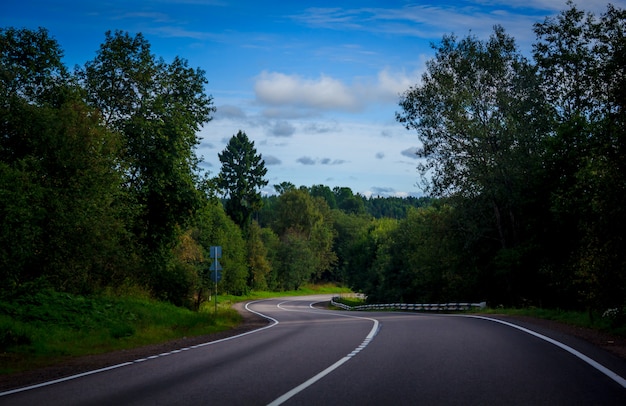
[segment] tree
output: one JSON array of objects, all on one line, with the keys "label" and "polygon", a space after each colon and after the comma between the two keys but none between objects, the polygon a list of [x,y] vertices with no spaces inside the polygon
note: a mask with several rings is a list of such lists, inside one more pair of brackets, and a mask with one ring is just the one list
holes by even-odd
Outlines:
[{"label": "tree", "polygon": [[467,271],[472,269],[471,263],[464,261],[462,247],[464,240],[458,235],[458,231],[454,224],[455,214],[450,206],[444,204],[416,209],[410,209],[405,219],[401,221],[392,238],[390,269],[386,281],[394,291],[401,295],[402,300],[417,303],[425,303],[475,300],[483,298],[474,296],[481,293],[473,280],[473,275]]},{"label": "tree", "polygon": [[209,279],[210,255],[209,250],[211,246],[222,246],[222,257],[219,261],[223,268],[222,273],[222,279],[217,286],[222,291],[237,295],[244,294],[248,289],[248,281],[249,277],[247,251],[246,243],[241,230],[225,212],[221,203],[216,200],[206,200],[196,215],[193,227],[193,234],[199,244],[203,247],[205,261],[202,268],[203,272],[201,276],[204,283],[212,287],[212,283]]},{"label": "tree", "polygon": [[310,281],[312,275],[315,271],[316,263],[314,254],[307,238],[303,233],[295,229],[288,229],[281,238],[281,242],[280,251],[281,261],[279,273],[279,279],[284,290],[297,290],[304,284]]},{"label": "tree", "polygon": [[133,37],[126,33],[117,31],[113,33],[109,31],[94,60],[86,64],[84,70],[77,72],[86,90],[89,103],[100,111],[105,126],[121,134],[125,153],[120,161],[121,170],[125,176],[125,184],[130,195],[129,202],[136,202],[140,214],[134,229],[150,252],[170,248],[177,242],[177,227],[185,225],[199,205],[199,196],[195,187],[197,182],[198,160],[194,150],[199,143],[197,133],[203,124],[211,120],[211,114],[215,109],[212,104],[212,97],[205,94],[204,87],[207,81],[202,70],[189,68],[187,61],[177,57],[169,65],[151,53],[149,43],[140,33]]},{"label": "tree", "polygon": [[545,106],[534,69],[518,51],[513,40],[497,25],[488,42],[482,42],[471,36],[459,41],[453,36],[445,36],[437,51],[436,57],[427,63],[427,71],[423,76],[421,85],[410,88],[403,96],[400,103],[403,112],[397,114],[397,119],[409,129],[415,129],[423,145],[417,154],[426,161],[419,166],[422,176],[430,181],[426,189],[436,196],[455,196],[473,199],[481,195],[491,207],[501,248],[517,245],[520,230],[519,203],[524,201],[529,179],[536,178],[541,166],[541,142],[547,127]]},{"label": "tree", "polygon": [[205,94],[206,79],[202,70],[189,68],[187,61],[177,57],[169,64],[151,53],[149,42],[140,34],[133,36],[121,31],[108,31],[93,61],[87,62],[84,68],[76,72],[85,90],[88,103],[99,111],[102,122],[107,128],[119,135],[123,145],[116,165],[124,178],[123,191],[119,199],[126,211],[128,228],[135,236],[145,263],[145,276],[157,296],[170,298],[180,294],[166,291],[174,284],[163,282],[170,279],[172,268],[168,265],[174,258],[171,250],[177,245],[179,235],[186,227],[201,204],[201,196],[196,187],[198,183],[198,159],[194,151],[199,142],[197,133],[203,124],[211,120],[211,114],[214,110],[211,97]]},{"label": "tree", "polygon": [[69,79],[68,71],[61,61],[63,52],[56,40],[50,37],[48,31],[42,28],[35,31],[26,29],[0,28],[0,68],[2,72],[0,79],[0,90],[4,108],[11,98],[18,98],[28,102],[39,104],[54,100],[47,97],[54,96],[59,84],[66,84]]},{"label": "tree", "polygon": [[316,206],[314,201],[306,190],[299,189],[293,189],[280,195],[275,209],[277,213],[276,221],[272,226],[273,230],[280,236],[284,235],[289,229],[295,230],[300,234],[304,235],[306,239],[310,239],[312,235],[315,224],[323,220],[322,214]]},{"label": "tree", "polygon": [[268,257],[268,251],[263,242],[262,237],[262,232],[261,228],[255,220],[250,224],[247,245],[248,261],[249,271],[250,273],[248,286],[255,290],[268,290],[268,277],[271,271],[271,267],[267,257]]},{"label": "tree", "polygon": [[296,189],[296,187],[293,183],[285,181],[286,182],[281,182],[280,184],[274,185],[274,189],[279,195]]},{"label": "tree", "polygon": [[[334,232],[330,210],[324,199],[319,197],[314,199],[309,194],[306,187],[285,192],[279,196],[276,206],[276,220],[272,227],[276,234],[281,238],[281,242],[302,252],[305,248],[311,257],[306,263],[307,267],[301,267],[300,271],[306,268],[308,273],[306,280],[320,279],[325,273],[329,271],[336,262],[336,255],[333,250]],[[294,254],[296,258],[300,258],[300,254]],[[287,257],[283,257],[282,262],[285,263]],[[285,275],[291,274],[282,272]]]},{"label": "tree", "polygon": [[330,209],[337,209],[337,204],[336,200],[335,195],[331,189],[325,185],[319,184],[317,185],[313,185],[310,189],[310,195],[313,197],[320,197],[324,199],[328,205]]},{"label": "tree", "polygon": [[395,286],[387,282],[387,272],[390,268],[392,258],[390,251],[393,244],[393,235],[398,226],[398,220],[385,218],[372,220],[365,233],[359,233],[358,237],[349,248],[349,266],[346,270],[346,281],[353,290],[366,293],[368,301],[375,303],[383,303],[387,300],[398,300],[397,289],[403,289],[403,287]]},{"label": "tree", "polygon": [[561,290],[580,292],[579,298],[590,310],[623,306],[626,282],[626,259],[622,226],[626,221],[626,211],[623,206],[623,197],[626,193],[626,170],[623,163],[626,159],[626,118],[624,97],[626,86],[625,50],[626,12],[609,5],[606,13],[598,18],[575,7],[572,2],[568,2],[569,8],[558,15],[534,26],[537,40],[534,46],[534,56],[538,66],[543,90],[554,107],[555,130],[547,145],[546,167],[549,175],[551,211],[554,215],[551,237],[546,242],[552,251],[551,260],[555,270],[553,278],[560,281]]},{"label": "tree", "polygon": [[360,214],[365,212],[364,204],[361,198],[354,195],[351,189],[347,187],[335,187],[333,190],[335,197],[336,204],[338,208],[348,213]]},{"label": "tree", "polygon": [[260,189],[269,183],[264,177],[267,172],[262,156],[256,152],[253,141],[249,140],[245,132],[240,131],[231,138],[224,151],[218,154],[222,167],[218,177],[218,185],[227,198],[226,209],[227,214],[245,231],[251,222],[252,214],[260,209],[262,204]]},{"label": "tree", "polygon": [[[537,209],[545,207],[540,193],[543,174],[544,141],[550,130],[550,112],[541,89],[535,68],[519,52],[513,39],[507,35],[502,27],[497,26],[486,42],[471,36],[458,40],[453,36],[444,36],[434,59],[428,62],[421,84],[411,88],[404,94],[400,102],[403,111],[396,118],[408,128],[416,130],[422,145],[417,155],[425,160],[418,166],[428,191],[436,197],[453,197],[456,210],[466,210],[479,215],[464,216],[466,221],[479,223],[470,228],[483,231],[481,244],[490,246],[491,262],[483,263],[494,273],[499,272],[504,275],[502,289],[506,289],[514,301],[520,293],[519,286],[514,286],[517,270],[525,269],[519,262],[533,259],[526,246],[531,245]],[[497,259],[498,254],[501,258],[521,258],[512,269]],[[526,273],[527,280],[534,277],[532,273]]]},{"label": "tree", "polygon": [[120,145],[117,136],[100,125],[98,113],[84,104],[82,91],[69,76],[61,62],[62,50],[43,28],[36,31],[8,29],[0,32],[0,215],[3,220],[0,229],[0,258],[2,262],[3,286],[12,287],[41,276],[45,277],[59,290],[86,292],[122,279],[127,275],[125,265],[132,261],[124,247],[127,243],[120,218],[120,208],[115,204],[121,180],[115,164]]},{"label": "tree", "polygon": [[348,282],[350,275],[357,275],[365,271],[362,267],[364,263],[363,258],[371,257],[373,253],[354,248],[366,237],[368,227],[372,221],[372,218],[353,214],[349,214],[337,209],[332,210],[333,227],[336,235],[333,246],[333,250],[336,254],[337,258],[336,273],[336,280]]}]

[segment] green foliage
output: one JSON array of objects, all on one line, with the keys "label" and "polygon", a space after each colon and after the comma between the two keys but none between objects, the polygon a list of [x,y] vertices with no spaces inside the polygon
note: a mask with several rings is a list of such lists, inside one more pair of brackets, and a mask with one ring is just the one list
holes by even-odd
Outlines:
[{"label": "green foliage", "polygon": [[13,294],[0,298],[0,347],[5,355],[0,373],[7,373],[57,362],[60,357],[85,355],[157,343],[177,338],[206,334],[230,328],[240,321],[240,317],[233,309],[222,309],[216,314],[209,312],[194,312],[165,303],[139,297],[121,295],[109,296],[84,296],[58,292],[39,283],[25,285]]},{"label": "green foliage", "polygon": [[410,208],[416,208],[428,206],[434,200],[429,197],[412,197],[378,197],[362,198],[366,212],[373,217],[378,218],[387,218],[402,219],[406,217]]},{"label": "green foliage", "polygon": [[280,285],[284,289],[297,288],[304,283],[312,280],[319,281],[324,274],[330,272],[336,261],[336,255],[333,250],[334,232],[331,213],[325,200],[321,198],[313,198],[305,188],[286,190],[279,197],[276,203],[276,220],[272,225],[272,229],[280,238],[279,257],[280,264],[278,275]]},{"label": "green foliage", "polygon": [[335,200],[338,208],[348,213],[357,214],[361,214],[365,212],[365,208],[363,202],[359,197],[354,195],[351,189],[346,187],[336,187],[332,190],[335,196]]},{"label": "green foliage", "polygon": [[453,36],[445,36],[436,50],[436,57],[427,64],[427,72],[423,76],[421,85],[410,89],[405,93],[400,103],[404,112],[396,116],[409,129],[415,129],[423,145],[417,154],[426,160],[420,166],[421,175],[431,174],[429,188],[435,196],[457,196],[467,199],[483,198],[492,208],[498,237],[503,248],[516,245],[519,241],[519,225],[517,221],[526,189],[530,188],[528,176],[535,174],[540,165],[541,141],[546,136],[547,120],[545,104],[532,66],[518,51],[512,38],[506,35],[502,27],[496,27],[488,41],[481,41],[471,36],[458,40]]},{"label": "green foliage", "polygon": [[[356,195],[347,187],[275,185],[278,195],[261,197],[259,189],[267,185],[265,164],[244,131],[237,132],[219,156],[223,166],[217,178],[201,177],[195,152],[200,127],[212,119],[213,99],[205,93],[204,71],[191,68],[178,56],[170,64],[153,54],[144,36],[108,32],[94,59],[72,75],[61,62],[62,50],[45,30],[0,29],[0,247],[0,292],[8,296],[28,286],[33,290],[18,300],[33,313],[18,322],[6,314],[0,321],[0,343],[6,347],[36,345],[38,338],[31,325],[42,324],[47,305],[59,310],[51,313],[83,316],[76,306],[97,306],[59,295],[113,291],[132,285],[161,300],[200,310],[214,287],[208,279],[208,248],[215,245],[223,246],[221,293],[247,295],[252,289],[297,290],[312,282],[338,282],[367,294],[369,301],[448,301],[487,300],[495,303],[587,309],[589,315],[626,306],[626,256],[623,226],[626,222],[625,116],[626,73],[624,32],[626,12],[611,5],[600,17],[580,10],[570,2],[567,10],[534,26],[537,37],[532,61],[523,56],[501,26],[488,38],[444,36],[420,83],[404,92],[396,118],[422,140],[420,172],[431,196],[418,198],[370,197]],[[135,323],[118,318],[106,327],[106,336],[118,340],[135,337],[142,331]],[[29,286],[42,276],[50,286]],[[225,208],[214,196],[219,189],[225,197]],[[74,328],[57,319],[60,328]]]},{"label": "green foliage", "polygon": [[[623,307],[626,287],[626,260],[622,227],[624,223],[624,130],[624,28],[626,12],[610,5],[601,17],[583,12],[569,2],[567,11],[535,25],[534,65],[520,54],[513,41],[499,26],[486,42],[471,36],[461,39],[445,35],[419,84],[403,94],[397,119],[409,129],[415,129],[424,147],[418,153],[426,161],[419,167],[433,195],[446,198],[453,210],[444,228],[437,228],[438,218],[429,216],[398,233],[389,270],[378,280],[389,285],[384,292],[398,300],[412,294],[420,298],[468,292],[497,303],[522,305],[537,304],[594,310]],[[428,242],[442,230],[444,253]]]},{"label": "green foliage", "polygon": [[216,201],[207,201],[204,206],[197,214],[192,234],[204,251],[203,257],[204,261],[201,266],[201,276],[207,288],[212,288],[213,284],[208,279],[210,262],[209,246],[222,246],[223,256],[219,261],[223,267],[222,280],[219,284],[219,288],[224,291],[236,294],[244,294],[248,288],[248,272],[246,243],[242,235],[242,231],[225,212],[221,204]]},{"label": "green foliage", "polygon": [[256,152],[253,141],[249,140],[245,132],[240,131],[230,139],[224,151],[218,154],[222,166],[217,183],[227,198],[226,211],[236,224],[245,231],[250,223],[253,213],[261,209],[262,201],[259,189],[268,184],[264,177],[267,172],[262,156]]},{"label": "green foliage", "polygon": [[622,227],[626,219],[623,203],[626,174],[623,165],[626,154],[624,146],[625,118],[624,90],[626,86],[624,71],[624,27],[626,23],[626,12],[608,4],[606,13],[598,17],[580,10],[570,2],[569,8],[558,15],[534,26],[537,37],[534,53],[544,90],[554,107],[555,132],[547,145],[546,166],[549,170],[550,208],[554,216],[550,238],[546,238],[551,266],[560,277],[569,282],[560,289],[575,293],[582,304],[591,309],[623,306],[626,293],[626,257]]},{"label": "green foliage", "polygon": [[335,301],[339,303],[341,303],[348,306],[354,307],[366,304],[366,301],[362,298],[358,297],[346,296],[344,296],[343,295],[338,297]]},{"label": "green foliage", "polygon": [[346,237],[352,235],[354,239],[344,241],[345,253],[343,257],[344,265],[343,271],[345,276],[346,282],[354,291],[365,293],[371,301],[376,302],[381,300],[387,295],[382,287],[391,285],[385,285],[390,259],[390,248],[393,243],[392,234],[398,225],[398,221],[394,219],[377,219],[368,223],[364,229],[360,227],[350,230]]},{"label": "green foliage", "polygon": [[310,280],[311,276],[315,271],[316,263],[314,253],[311,248],[309,241],[305,235],[293,229],[290,229],[283,234],[280,245],[279,254],[281,258],[281,265],[279,269],[278,276],[283,290],[297,290],[303,285]]},{"label": "green foliage", "polygon": [[126,219],[126,228],[134,233],[140,253],[146,261],[144,278],[151,282],[156,295],[173,300],[185,290],[181,285],[186,283],[185,271],[171,262],[171,250],[176,244],[180,230],[188,224],[201,203],[201,196],[196,187],[198,163],[194,150],[199,143],[197,133],[203,124],[209,121],[214,110],[211,97],[205,94],[206,79],[202,70],[189,68],[186,61],[177,57],[169,64],[152,54],[147,40],[140,33],[133,37],[121,31],[109,31],[94,60],[87,63],[78,76],[87,94],[88,102],[101,113],[103,125],[120,135],[122,145],[117,164],[124,178],[122,201],[131,217]]},{"label": "green foliage", "polygon": [[[4,220],[0,236],[3,267],[2,283],[11,288],[24,281],[45,275],[60,288],[77,291],[90,290],[96,286],[111,283],[116,276],[109,264],[117,259],[119,243],[124,234],[114,203],[121,179],[115,168],[119,144],[116,136],[99,125],[97,114],[83,103],[81,90],[67,77],[59,59],[61,52],[55,42],[48,38],[45,29],[37,32],[8,30],[1,32],[2,54],[1,68],[3,81],[0,113],[3,137],[0,152],[0,211]],[[29,79],[23,77],[28,73]]]},{"label": "green foliage", "polygon": [[270,263],[268,260],[268,251],[264,244],[261,233],[263,232],[256,221],[253,221],[249,228],[248,233],[247,249],[248,255],[248,265],[250,273],[250,279],[248,286],[253,290],[268,290],[268,278],[271,271]]},{"label": "green foliage", "polygon": [[313,185],[309,190],[310,195],[313,197],[319,197],[325,200],[330,209],[337,209],[337,204],[335,195],[331,189],[327,186],[319,184],[320,185]]}]

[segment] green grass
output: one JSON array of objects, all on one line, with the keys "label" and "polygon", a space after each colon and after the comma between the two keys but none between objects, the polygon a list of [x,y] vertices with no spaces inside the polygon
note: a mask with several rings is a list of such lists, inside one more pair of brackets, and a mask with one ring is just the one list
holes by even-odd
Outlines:
[{"label": "green grass", "polygon": [[[598,313],[594,313],[592,319],[588,312],[574,311],[568,311],[557,309],[547,309],[541,308],[529,307],[527,308],[486,308],[482,310],[475,310],[476,313],[487,315],[492,314],[518,316],[524,316],[555,321],[575,326],[598,330],[623,337],[626,337],[626,318],[623,311],[617,312],[616,316]],[[337,301],[349,306],[357,306],[365,304],[365,300],[351,295],[341,295]]]},{"label": "green grass", "polygon": [[345,305],[354,307],[366,304],[366,303],[365,299],[354,296],[348,295],[349,296],[343,295],[336,300],[336,301]]},{"label": "green grass", "polygon": [[609,317],[605,317],[600,313],[594,313],[592,318],[588,312],[574,311],[569,311],[557,309],[531,308],[486,308],[479,313],[484,314],[501,314],[515,316],[525,316],[556,321],[575,326],[593,329],[606,332],[624,337],[626,337],[626,326],[621,319],[617,319]]},{"label": "green grass", "polygon": [[204,335],[233,328],[241,322],[241,316],[230,306],[237,302],[275,297],[347,292],[349,290],[331,285],[308,285],[297,291],[283,292],[254,292],[246,296],[218,296],[218,305],[216,313],[213,301],[204,303],[198,312],[154,300],[137,291],[118,292],[89,297],[56,292],[49,289],[37,289],[25,290],[10,298],[0,299],[0,375],[51,365],[75,357],[133,348],[145,345],[160,343],[179,338]]},{"label": "green grass", "polygon": [[180,337],[202,335],[231,328],[240,322],[241,317],[234,309],[220,308],[217,314],[208,311],[194,312],[165,303],[145,298],[101,296],[95,297],[84,297],[46,290],[0,303],[0,351],[2,359],[0,373],[9,373],[53,364],[66,358],[107,352],[163,342]]},{"label": "green grass", "polygon": [[226,295],[218,295],[218,303],[221,301],[227,305],[231,305],[238,302],[253,300],[257,300],[280,297],[300,296],[322,294],[347,294],[353,292],[348,288],[342,287],[332,284],[320,284],[316,285],[308,284],[297,290],[276,292],[260,291],[254,291],[242,296]]}]

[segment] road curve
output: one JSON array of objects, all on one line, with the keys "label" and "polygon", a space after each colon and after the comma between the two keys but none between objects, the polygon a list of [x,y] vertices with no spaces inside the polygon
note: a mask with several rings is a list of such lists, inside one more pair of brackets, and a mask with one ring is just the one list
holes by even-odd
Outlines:
[{"label": "road curve", "polygon": [[223,405],[392,404],[396,405],[437,404],[525,405],[550,404],[626,404],[626,362],[573,340],[566,344],[541,334],[485,318],[407,313],[329,311],[313,308],[312,303],[328,300],[328,295],[263,300],[248,304],[248,309],[272,320],[267,327],[241,335],[122,364],[48,384],[0,393],[0,405],[73,405],[216,404]]}]

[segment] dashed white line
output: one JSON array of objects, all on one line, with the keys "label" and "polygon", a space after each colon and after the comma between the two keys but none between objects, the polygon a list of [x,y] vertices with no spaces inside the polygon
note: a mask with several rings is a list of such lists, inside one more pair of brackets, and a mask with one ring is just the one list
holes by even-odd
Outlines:
[{"label": "dashed white line", "polygon": [[[301,384],[287,392],[268,404],[268,406],[276,406],[280,405],[294,396],[312,385],[348,361],[366,347],[372,340],[379,331],[379,324],[378,320],[370,318],[347,315],[339,313],[334,313],[333,316],[352,318],[368,320],[374,323],[373,327],[360,345],[356,347],[353,351],[330,366]],[[280,302],[277,306],[283,310],[292,311],[303,311],[301,310],[284,309],[281,305],[287,302]],[[309,306],[312,307],[313,303]]]}]

